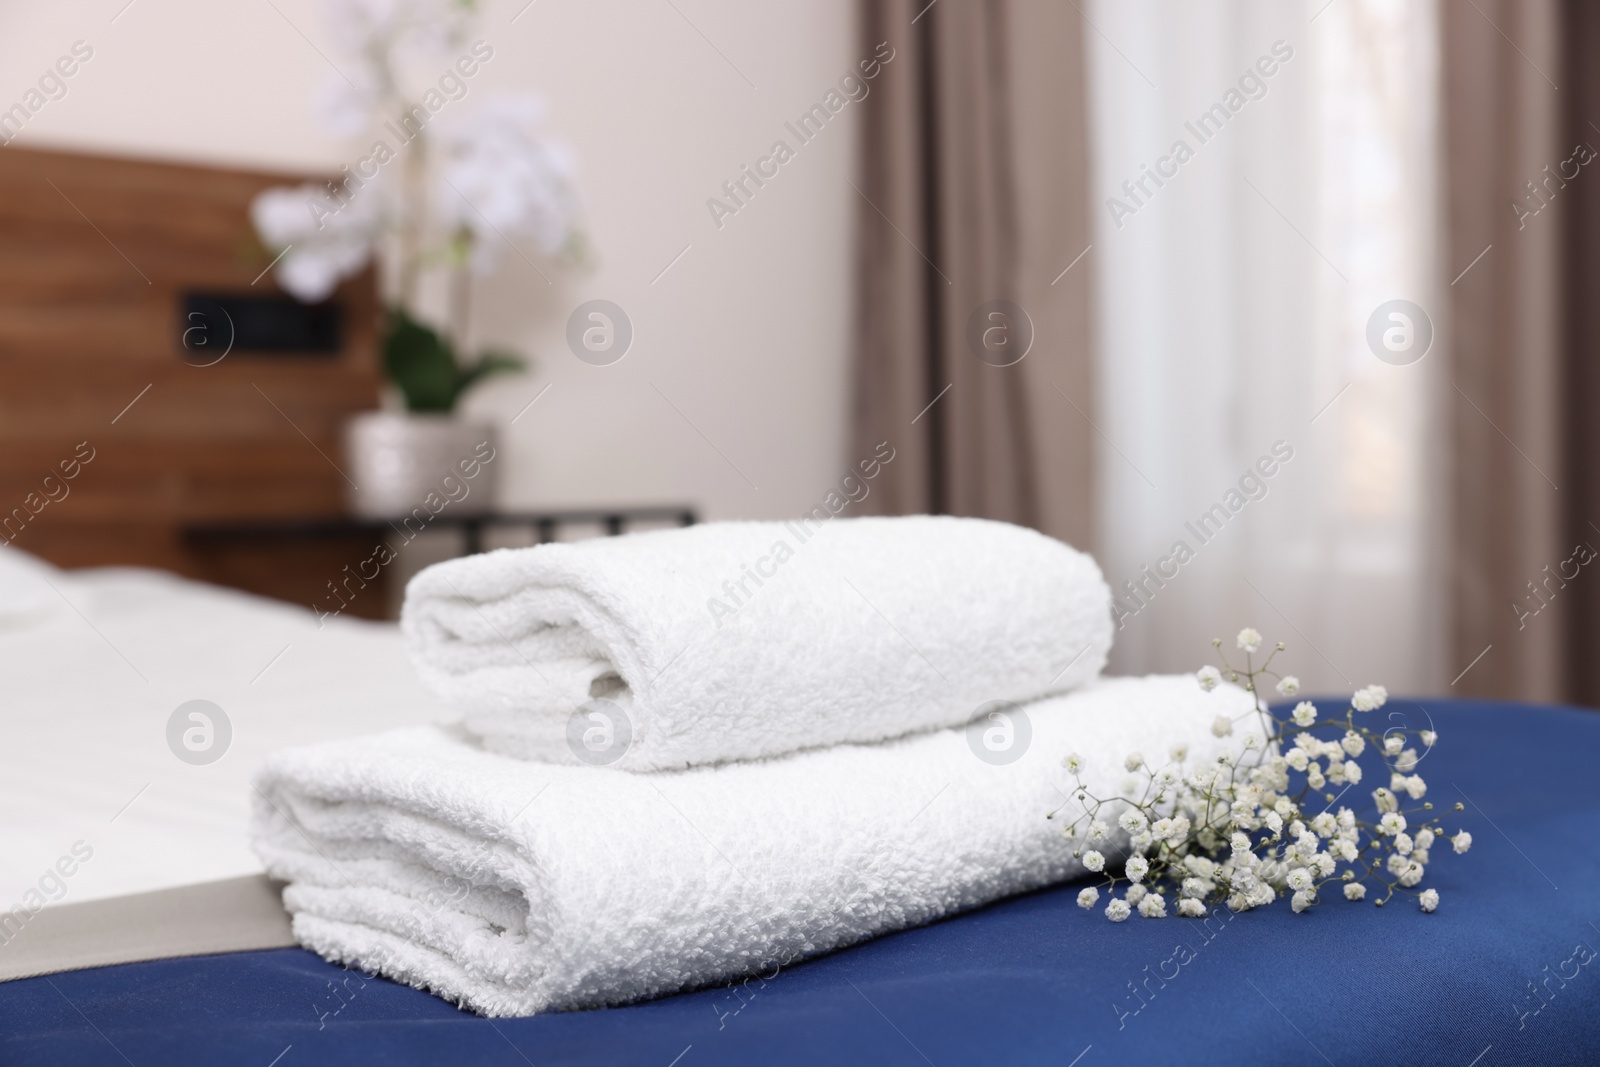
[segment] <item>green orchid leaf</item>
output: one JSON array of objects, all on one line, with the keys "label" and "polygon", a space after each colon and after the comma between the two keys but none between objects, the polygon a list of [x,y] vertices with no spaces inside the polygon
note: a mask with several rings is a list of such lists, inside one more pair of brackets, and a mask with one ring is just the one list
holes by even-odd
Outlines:
[{"label": "green orchid leaf", "polygon": [[458,397],[474,384],[492,375],[526,371],[528,367],[527,361],[515,354],[502,350],[486,349],[480,355],[477,361],[470,367],[461,372],[457,393]]},{"label": "green orchid leaf", "polygon": [[388,376],[400,390],[410,412],[452,412],[465,390],[490,375],[526,371],[528,362],[513,352],[486,348],[471,366],[464,368],[457,363],[451,343],[438,332],[413,318],[403,309],[397,308],[390,311],[383,346],[384,364]]},{"label": "green orchid leaf", "polygon": [[461,375],[448,342],[435,331],[413,319],[402,310],[393,310],[390,315],[384,346],[385,371],[403,394],[408,410],[420,412],[449,412],[461,390]]}]

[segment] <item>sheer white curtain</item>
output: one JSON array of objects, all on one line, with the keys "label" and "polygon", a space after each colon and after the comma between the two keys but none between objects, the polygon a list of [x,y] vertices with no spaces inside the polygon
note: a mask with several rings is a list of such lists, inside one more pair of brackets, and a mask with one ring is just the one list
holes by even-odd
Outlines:
[{"label": "sheer white curtain", "polygon": [[1442,321],[1436,248],[1437,42],[1434,7],[1428,0],[1315,0],[1309,3],[1094,0],[1086,6],[1096,212],[1093,262],[1096,272],[1099,555],[1120,602],[1113,670],[1190,670],[1209,659],[1208,640],[1250,625],[1292,646],[1292,666],[1311,691],[1335,692],[1376,681],[1408,694],[1441,691],[1440,576],[1429,530],[1442,510],[1435,412],[1448,380],[1441,337],[1421,361],[1400,365],[1379,360],[1367,343],[1368,320],[1388,300],[1408,299]]}]

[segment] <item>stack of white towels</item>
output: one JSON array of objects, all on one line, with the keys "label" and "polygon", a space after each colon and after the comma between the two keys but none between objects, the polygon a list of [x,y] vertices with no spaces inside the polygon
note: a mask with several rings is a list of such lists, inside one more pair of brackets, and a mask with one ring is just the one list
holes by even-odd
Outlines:
[{"label": "stack of white towels", "polygon": [[1068,799],[1063,755],[1084,755],[1097,793],[1119,789],[1128,750],[1160,755],[1182,741],[1200,758],[1220,745],[1207,731],[1215,716],[1247,712],[1250,698],[1233,688],[1205,694],[1191,677],[1100,679],[1112,638],[1106,584],[1092,558],[1033,531],[978,519],[918,517],[801,523],[731,523],[493,552],[432,566],[409,585],[401,626],[422,680],[463,714],[457,726],[408,728],[276,753],[257,778],[254,846],[283,891],[298,940],[326,957],[422,987],[490,1016],[610,1005],[736,978],[1081,874],[1071,839],[1045,815]]}]

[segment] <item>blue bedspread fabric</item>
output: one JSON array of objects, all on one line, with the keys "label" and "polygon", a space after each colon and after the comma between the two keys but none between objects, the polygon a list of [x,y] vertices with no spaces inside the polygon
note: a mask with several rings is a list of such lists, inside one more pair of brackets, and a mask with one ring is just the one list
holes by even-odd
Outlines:
[{"label": "blue bedspread fabric", "polygon": [[1428,881],[1442,895],[1438,913],[1423,915],[1410,897],[1380,909],[1335,898],[1299,917],[1284,903],[1233,918],[1109,921],[1075,907],[1076,886],[1039,892],[783,969],[735,987],[695,992],[623,1008],[490,1022],[424,993],[346,970],[294,949],[126,965],[0,985],[0,1063],[305,1065],[366,1063],[699,1066],[712,1064],[1041,1065],[1092,1067],[1108,1063],[1415,1065],[1587,1064],[1600,1058],[1600,714],[1574,709],[1444,701],[1385,707],[1414,728],[1431,716],[1442,742],[1420,767],[1436,806],[1468,805],[1445,824],[1470,829],[1476,842],[1466,857],[1436,847]]}]

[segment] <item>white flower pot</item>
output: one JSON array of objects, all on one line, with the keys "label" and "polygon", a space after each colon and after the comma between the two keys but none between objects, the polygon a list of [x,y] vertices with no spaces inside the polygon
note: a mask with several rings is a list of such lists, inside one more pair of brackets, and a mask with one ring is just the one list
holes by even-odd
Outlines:
[{"label": "white flower pot", "polygon": [[495,426],[488,423],[467,421],[448,415],[382,412],[363,412],[352,417],[345,426],[346,471],[355,488],[347,485],[346,496],[351,513],[362,518],[393,519],[412,514],[415,509],[424,508],[429,514],[480,514],[492,509],[498,464]]}]

